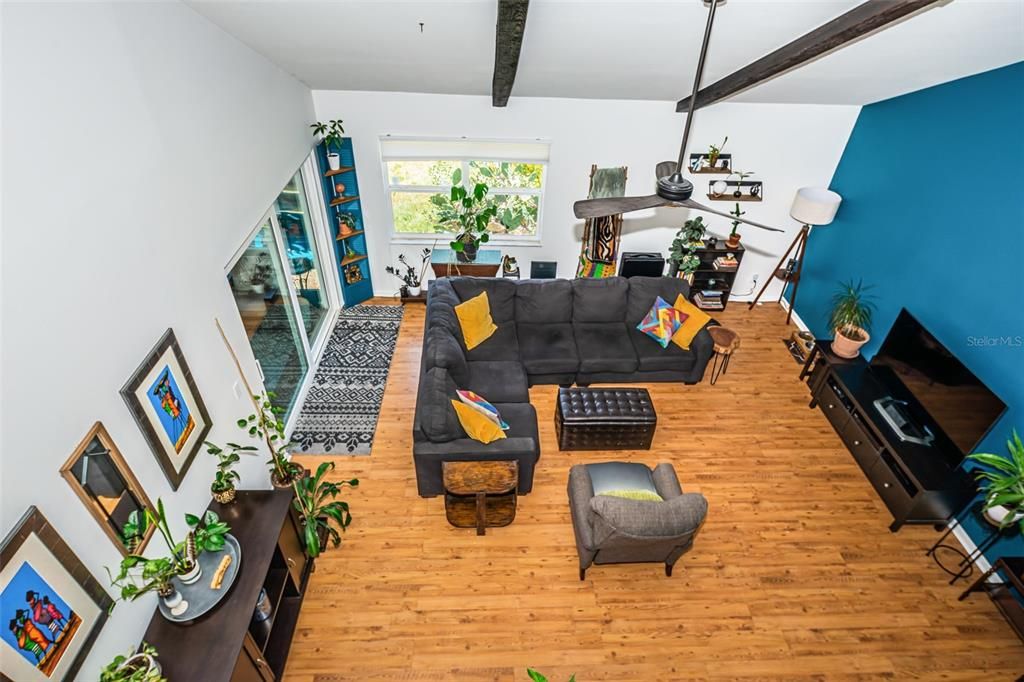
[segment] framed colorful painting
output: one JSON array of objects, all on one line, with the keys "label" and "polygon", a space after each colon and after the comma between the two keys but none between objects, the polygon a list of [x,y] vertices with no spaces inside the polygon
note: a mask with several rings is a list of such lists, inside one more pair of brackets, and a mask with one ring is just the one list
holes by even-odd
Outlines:
[{"label": "framed colorful painting", "polygon": [[17,526],[4,540],[0,552],[0,669],[0,681],[41,682],[52,680],[72,680],[104,624],[113,600],[36,508],[31,506]]},{"label": "framed colorful painting", "polygon": [[168,330],[121,390],[121,394],[146,438],[173,489],[177,490],[211,427],[210,419],[172,329]]}]

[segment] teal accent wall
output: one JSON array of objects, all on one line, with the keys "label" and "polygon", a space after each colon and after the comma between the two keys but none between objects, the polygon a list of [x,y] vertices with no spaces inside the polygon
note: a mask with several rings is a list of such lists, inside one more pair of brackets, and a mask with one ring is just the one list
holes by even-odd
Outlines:
[{"label": "teal accent wall", "polygon": [[[873,356],[901,308],[905,307],[1009,405],[1007,412],[983,441],[979,450],[1006,454],[1005,442],[1015,426],[1024,436],[1024,140],[1024,61],[863,107],[830,186],[844,198],[834,223],[812,230],[796,306],[797,313],[818,337],[832,337],[827,327],[829,301],[839,280],[860,279],[874,286],[878,310],[864,355]],[[1024,541],[1017,535],[986,552],[991,559],[1007,553],[1024,554]],[[984,537],[984,529],[964,518],[965,527],[976,541]]]}]

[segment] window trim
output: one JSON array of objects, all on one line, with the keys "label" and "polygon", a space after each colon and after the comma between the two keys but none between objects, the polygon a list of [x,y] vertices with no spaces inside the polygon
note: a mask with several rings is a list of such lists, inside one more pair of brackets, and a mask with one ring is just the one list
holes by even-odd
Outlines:
[{"label": "window trim", "polygon": [[[402,185],[391,185],[387,164],[392,161],[434,161],[443,160],[459,162],[463,178],[470,178],[469,163],[475,161],[537,164],[543,166],[540,187],[536,189],[524,188],[489,188],[489,194],[528,196],[538,196],[537,228],[534,235],[504,235],[492,234],[486,245],[505,246],[538,247],[542,245],[542,235],[545,198],[549,161],[508,157],[492,157],[484,158],[474,155],[439,155],[428,157],[386,156],[382,151],[380,155],[382,177],[386,198],[391,244],[402,245],[450,241],[455,233],[402,233],[396,230],[391,192],[435,194],[448,194],[452,186]],[[436,142],[457,141],[443,138],[419,138],[425,141]],[[478,140],[482,142],[502,142],[512,144],[523,141],[511,140]],[[381,142],[392,138],[383,136]]]}]

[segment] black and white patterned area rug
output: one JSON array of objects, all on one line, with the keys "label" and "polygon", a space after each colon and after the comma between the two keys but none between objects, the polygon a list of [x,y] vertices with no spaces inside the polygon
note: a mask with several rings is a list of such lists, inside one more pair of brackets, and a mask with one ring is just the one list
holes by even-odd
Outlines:
[{"label": "black and white patterned area rug", "polygon": [[316,454],[369,455],[403,314],[403,307],[399,305],[359,305],[342,311],[326,347],[292,434],[293,452]]}]

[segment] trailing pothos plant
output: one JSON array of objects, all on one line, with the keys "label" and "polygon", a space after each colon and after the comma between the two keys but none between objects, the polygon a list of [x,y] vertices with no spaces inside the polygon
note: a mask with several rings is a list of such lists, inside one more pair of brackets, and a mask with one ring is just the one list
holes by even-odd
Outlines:
[{"label": "trailing pothos plant", "polygon": [[1009,458],[990,453],[972,453],[968,458],[985,466],[975,471],[974,475],[985,498],[984,505],[986,510],[1002,507],[1006,511],[1000,522],[1000,528],[1005,528],[1015,523],[1019,524],[1021,533],[1024,534],[1024,445],[1015,428],[1007,444]]},{"label": "trailing pothos plant", "polygon": [[162,676],[154,660],[158,656],[157,649],[144,641],[139,652],[131,652],[126,655],[118,655],[101,670],[99,682],[167,682],[166,678]]},{"label": "trailing pothos plant", "polygon": [[230,525],[220,520],[218,515],[211,510],[207,510],[202,517],[191,514],[186,514],[185,519],[196,546],[201,552],[216,552],[222,550],[225,544],[225,537],[230,530]]},{"label": "trailing pothos plant", "polygon": [[325,476],[335,468],[334,462],[323,462],[319,466],[315,474],[295,481],[293,485],[295,493],[293,504],[300,515],[304,526],[304,540],[309,558],[316,558],[322,551],[320,536],[321,532],[325,533],[327,539],[335,548],[341,544],[341,538],[339,530],[330,525],[329,520],[334,520],[341,531],[345,531],[350,524],[352,519],[347,502],[336,499],[344,487],[358,487],[358,478],[336,483],[331,481],[325,480]]},{"label": "trailing pothos plant", "polygon": [[700,260],[694,251],[702,245],[702,241],[707,227],[703,223],[703,218],[698,216],[685,222],[684,226],[678,231],[670,247],[670,261],[676,265],[681,273],[688,275],[695,271],[699,266]]},{"label": "trailing pothos plant", "polygon": [[174,576],[188,572],[195,566],[196,552],[190,533],[186,540],[179,542],[174,539],[169,528],[162,499],[158,498],[155,515],[151,509],[146,509],[144,513],[146,525],[154,525],[170,552],[170,556],[154,558],[148,558],[132,553],[122,559],[117,576],[106,569],[112,585],[120,590],[119,601],[132,601],[152,590],[162,595],[171,590],[170,581]]},{"label": "trailing pothos plant", "polygon": [[240,453],[253,453],[259,450],[254,446],[244,446],[234,443],[228,442],[226,451],[210,441],[206,441],[207,452],[217,458],[218,462],[214,480],[211,485],[211,491],[218,502],[228,503],[234,500],[235,483],[240,480],[240,475],[233,468],[241,459]]}]

